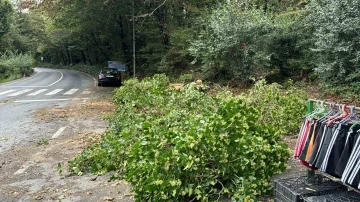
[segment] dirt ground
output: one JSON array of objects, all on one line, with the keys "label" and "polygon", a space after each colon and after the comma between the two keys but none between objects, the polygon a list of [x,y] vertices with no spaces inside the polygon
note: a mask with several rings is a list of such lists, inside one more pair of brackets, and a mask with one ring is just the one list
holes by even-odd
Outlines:
[{"label": "dirt ground", "polygon": [[82,176],[69,175],[67,171],[67,162],[78,154],[89,145],[99,140],[104,133],[107,123],[103,120],[103,116],[114,111],[115,107],[110,101],[110,97],[105,99],[92,100],[84,103],[77,103],[63,108],[54,106],[47,108],[43,108],[33,113],[34,121],[34,125],[45,122],[59,123],[59,125],[67,124],[67,128],[59,138],[51,139],[42,138],[36,139],[29,143],[12,147],[11,149],[0,153],[0,201],[4,202],[21,201],[82,201],[86,202],[97,201],[133,201],[130,187],[125,181],[109,181],[112,173],[101,176],[86,174]]},{"label": "dirt ground", "polygon": [[[0,154],[0,201],[8,202],[17,201],[60,201],[64,202],[73,201],[82,201],[86,202],[97,201],[120,201],[122,202],[133,201],[130,185],[123,181],[109,181],[112,173],[101,176],[95,176],[90,174],[86,174],[82,176],[69,175],[67,171],[67,161],[71,159],[78,154],[89,145],[99,140],[104,133],[107,123],[103,120],[103,116],[112,112],[115,110],[115,106],[110,102],[110,98],[89,101],[85,103],[78,103],[62,108],[57,107],[43,108],[33,113],[37,123],[46,121],[66,123],[70,125],[71,130],[67,130],[65,134],[58,138],[54,139],[41,139],[35,140],[29,144],[16,146],[11,149]],[[289,169],[282,174],[275,176],[274,179],[284,178],[297,176],[305,174],[305,170],[295,159],[289,158]],[[289,145],[290,149],[294,148],[296,141],[295,137],[286,137],[285,142]],[[266,201],[271,200],[271,196],[264,196],[261,200]]]}]

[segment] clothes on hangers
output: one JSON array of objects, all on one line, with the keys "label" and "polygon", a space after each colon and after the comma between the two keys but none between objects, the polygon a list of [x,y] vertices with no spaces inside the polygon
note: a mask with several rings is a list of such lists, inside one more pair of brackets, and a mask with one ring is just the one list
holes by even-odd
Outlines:
[{"label": "clothes on hangers", "polygon": [[306,161],[311,165],[315,164],[315,163],[318,157],[320,148],[321,148],[323,140],[327,131],[328,127],[325,122],[323,122],[320,124],[320,128],[317,134],[316,135],[314,143],[313,150],[311,152],[309,159]]},{"label": "clothes on hangers", "polygon": [[[342,117],[336,117],[337,122],[335,120],[327,117],[334,115],[334,112],[328,113],[324,116],[317,119],[311,116],[305,117],[302,124],[294,151],[294,157],[299,159],[299,163],[310,168],[315,170],[318,169],[326,173],[335,177],[341,178],[341,181],[349,185],[360,189],[360,124],[353,124],[348,121],[353,117],[347,115]],[[359,121],[356,115],[356,120]]]},{"label": "clothes on hangers", "polygon": [[353,150],[355,149],[355,144],[358,139],[360,135],[360,133],[354,132],[352,130],[348,132],[348,136],[345,143],[345,147],[341,155],[338,163],[336,167],[335,171],[338,176],[342,176],[345,169],[347,165],[348,160],[349,160]]}]

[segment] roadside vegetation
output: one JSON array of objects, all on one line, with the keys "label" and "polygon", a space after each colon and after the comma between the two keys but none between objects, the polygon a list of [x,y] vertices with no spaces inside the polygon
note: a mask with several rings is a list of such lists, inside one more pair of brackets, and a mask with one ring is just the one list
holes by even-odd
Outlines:
[{"label": "roadside vegetation", "polygon": [[24,76],[28,76],[33,72],[33,68],[36,62],[35,57],[39,43],[42,38],[41,30],[43,21],[35,15],[22,13],[20,8],[6,0],[0,0],[0,72],[0,83],[9,81],[20,78]]},{"label": "roadside vegetation", "polygon": [[[135,47],[136,77],[141,78],[159,73],[165,73],[171,78],[177,78],[182,74],[193,74],[195,78],[236,87],[252,86],[255,81],[265,78],[268,83],[276,82],[281,84],[291,79],[295,82],[301,81],[315,83],[328,94],[340,94],[352,100],[358,99],[360,94],[359,83],[359,13],[359,1],[308,0],[270,1],[256,0],[239,0],[221,1],[217,0],[169,1],[125,1],[109,1],[97,0],[90,2],[76,1],[68,2],[64,0],[39,2],[30,0],[11,3],[7,0],[0,0],[1,13],[0,53],[12,52],[31,55],[40,66],[58,66],[78,69],[85,71],[107,66],[107,61],[119,61],[127,66],[125,78],[133,76],[133,44]],[[17,73],[6,68],[6,72],[12,72],[6,79],[18,77]]]},{"label": "roadside vegetation", "polygon": [[[156,75],[140,81],[133,79],[127,80],[122,87],[116,90],[114,100],[117,109],[115,113],[107,117],[109,126],[102,141],[89,147],[81,154],[69,163],[69,167],[72,172],[80,175],[86,172],[102,174],[113,170],[117,172],[113,177],[124,179],[132,184],[136,201],[189,201],[193,200],[204,201],[213,201],[217,199],[230,197],[238,201],[251,201],[261,194],[267,193],[271,188],[269,183],[270,177],[285,170],[290,153],[282,140],[284,135],[293,132],[294,127],[300,126],[301,118],[305,111],[304,104],[307,96],[297,96],[305,92],[282,89],[279,85],[268,86],[262,81],[256,84],[256,88],[250,94],[234,95],[227,89],[216,89],[216,95],[207,94],[211,91],[205,86],[201,86],[199,90],[194,84],[190,83],[178,90],[169,86],[169,79],[164,75]],[[253,97],[253,93],[261,95]]]},{"label": "roadside vegetation", "polygon": [[0,83],[20,78],[24,76],[29,76],[33,71],[33,67],[35,63],[35,61],[31,55],[27,54],[8,52],[6,52],[1,55],[0,56]]},{"label": "roadside vegetation", "polygon": [[[118,110],[108,118],[109,126],[103,139],[98,143],[91,146],[69,163],[72,173],[94,172],[100,174],[114,169],[117,173],[114,177],[125,179],[133,185],[136,199],[140,201],[206,201],[229,196],[237,200],[250,201],[269,190],[269,178],[284,169],[289,153],[282,141],[283,135],[293,135],[298,129],[307,98],[324,94],[355,103],[360,99],[360,2],[349,0],[340,1],[326,0],[291,0],[287,1],[263,0],[247,0],[135,1],[81,0],[35,1],[17,1],[13,4],[6,0],[0,0],[0,82],[18,78],[31,72],[34,60],[38,66],[69,68],[94,74],[109,61],[119,61],[127,66],[124,86],[116,90],[114,98]],[[180,91],[168,87],[170,82],[187,84]],[[189,83],[199,79],[204,81],[200,90]],[[135,61],[137,79],[127,79],[134,76],[133,67]],[[242,93],[231,94],[236,89]],[[315,88],[306,88],[309,84]]]}]

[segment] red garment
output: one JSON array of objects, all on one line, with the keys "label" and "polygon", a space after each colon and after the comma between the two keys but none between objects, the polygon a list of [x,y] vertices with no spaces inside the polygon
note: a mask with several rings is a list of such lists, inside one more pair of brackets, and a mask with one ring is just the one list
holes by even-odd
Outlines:
[{"label": "red garment", "polygon": [[[300,130],[299,136],[295,147],[294,153],[294,157],[297,158],[299,157],[304,147],[310,132],[311,125],[313,124],[313,120],[307,119],[306,118]],[[314,170],[318,169],[317,168],[309,165],[307,162],[300,160],[299,159],[299,163],[305,166]]]},{"label": "red garment", "polygon": [[310,131],[311,123],[313,121],[306,119],[300,132],[299,135],[297,143],[295,147],[294,156],[296,158],[300,156],[301,152],[303,149],[305,144]]},{"label": "red garment", "polygon": [[300,164],[305,166],[314,170],[315,170],[319,169],[313,166],[310,166],[307,162],[300,160],[299,161]]}]

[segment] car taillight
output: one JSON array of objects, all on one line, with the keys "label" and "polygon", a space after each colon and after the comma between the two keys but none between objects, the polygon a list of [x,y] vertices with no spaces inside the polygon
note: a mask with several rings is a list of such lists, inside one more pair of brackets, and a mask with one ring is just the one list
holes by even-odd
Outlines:
[{"label": "car taillight", "polygon": [[99,75],[99,79],[105,78],[105,76],[101,74]]},{"label": "car taillight", "polygon": [[116,78],[118,79],[121,79],[121,76],[119,75],[118,74]]}]

